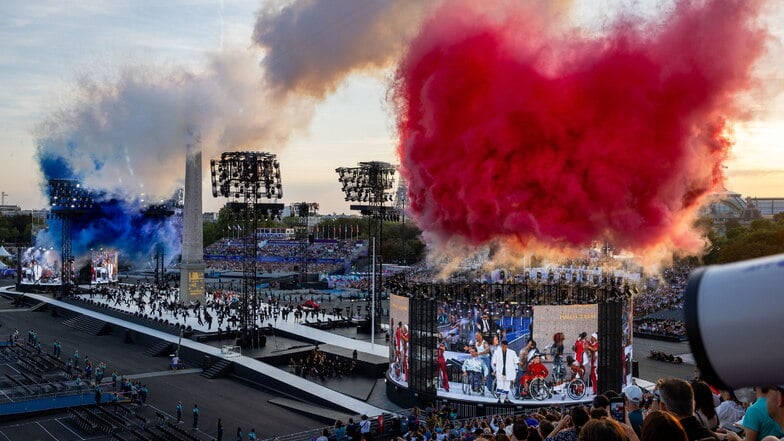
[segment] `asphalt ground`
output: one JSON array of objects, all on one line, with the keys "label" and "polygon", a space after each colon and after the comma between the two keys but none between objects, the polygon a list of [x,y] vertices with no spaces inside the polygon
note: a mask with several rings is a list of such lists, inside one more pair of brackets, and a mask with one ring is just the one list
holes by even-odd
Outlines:
[{"label": "asphalt ground", "polygon": [[[63,344],[63,355],[69,358],[77,347],[82,361],[86,355],[96,363],[103,361],[108,365],[107,377],[114,368],[120,374],[132,378],[137,374],[145,377],[141,380],[150,390],[147,411],[174,415],[177,401],[181,400],[184,407],[184,425],[189,428],[191,424],[191,408],[198,403],[200,410],[199,433],[204,440],[215,435],[217,418],[222,418],[226,429],[224,438],[234,434],[237,427],[242,427],[244,434],[254,427],[261,439],[323,427],[323,422],[269,403],[277,395],[251,388],[230,379],[206,380],[196,372],[172,375],[167,372],[169,360],[165,357],[154,358],[143,354],[147,348],[138,344],[124,343],[122,335],[93,336],[62,325],[63,317],[54,317],[47,311],[36,312],[13,307],[8,299],[0,298],[0,337],[4,339],[7,334],[18,328],[23,342],[30,328],[37,332],[45,350],[51,351],[51,344],[55,338]],[[108,437],[89,437],[70,424],[70,419],[64,411],[17,419],[0,420],[0,441],[71,440],[108,440]],[[653,340],[635,339],[635,358],[639,363],[640,377],[650,381],[665,377],[690,379],[695,375],[694,366],[686,363],[679,365],[647,359],[650,349],[678,355],[689,353],[688,343],[672,343]],[[349,302],[345,300],[337,304],[365,307],[366,302]],[[369,335],[359,334],[355,338],[369,340]],[[385,339],[383,334],[376,337],[379,344]],[[343,328],[339,333],[352,333]]]}]

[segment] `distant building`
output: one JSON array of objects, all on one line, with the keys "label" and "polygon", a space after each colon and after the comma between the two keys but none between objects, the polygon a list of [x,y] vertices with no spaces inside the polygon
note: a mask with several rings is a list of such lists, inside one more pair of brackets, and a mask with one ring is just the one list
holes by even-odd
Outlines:
[{"label": "distant building", "polygon": [[21,207],[17,205],[0,205],[0,215],[6,216],[10,216],[22,214],[21,209]]},{"label": "distant building", "polygon": [[780,197],[759,198],[755,197],[750,199],[760,212],[763,218],[771,218],[777,214],[784,212],[784,198]]},{"label": "distant building", "polygon": [[[701,217],[709,217],[713,222],[713,229],[715,233],[722,235],[726,233],[726,224],[731,221],[737,222],[741,225],[748,226],[755,220],[764,218],[761,211],[758,207],[755,199],[749,198],[744,199],[741,194],[729,191],[725,191],[720,193],[714,193],[711,198],[710,202],[701,208],[700,213]],[[784,197],[780,200],[784,204]]]}]

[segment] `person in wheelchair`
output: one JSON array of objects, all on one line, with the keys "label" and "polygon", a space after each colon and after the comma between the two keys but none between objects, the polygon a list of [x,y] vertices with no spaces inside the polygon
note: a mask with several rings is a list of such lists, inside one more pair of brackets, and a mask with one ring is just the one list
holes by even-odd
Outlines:
[{"label": "person in wheelchair", "polygon": [[471,386],[471,390],[475,392],[483,392],[484,384],[488,374],[488,370],[486,365],[478,355],[476,348],[473,346],[469,348],[470,357],[463,362],[462,369],[464,378],[467,378]]},{"label": "person in wheelchair", "polygon": [[585,371],[582,365],[576,360],[571,356],[566,356],[566,360],[572,374],[571,379],[577,378],[582,379]]},{"label": "person in wheelchair", "polygon": [[545,378],[549,375],[549,371],[541,362],[541,354],[537,351],[529,354],[528,366],[524,374],[521,379],[522,389],[521,394],[524,398],[529,395],[529,383],[536,378]]}]

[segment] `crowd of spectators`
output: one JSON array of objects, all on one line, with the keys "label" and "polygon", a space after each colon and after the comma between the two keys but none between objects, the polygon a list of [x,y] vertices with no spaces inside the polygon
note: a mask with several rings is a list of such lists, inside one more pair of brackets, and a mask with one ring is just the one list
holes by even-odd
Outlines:
[{"label": "crowd of spectators", "polygon": [[634,321],[634,332],[657,335],[668,336],[676,336],[678,337],[686,335],[685,322],[678,320],[671,320],[661,319],[645,318]]},{"label": "crowd of spectators", "polygon": [[[459,413],[447,403],[438,408],[431,404],[423,409],[415,408],[390,423],[394,441],[677,441],[741,440],[740,433],[748,440],[779,440],[783,435],[781,421],[784,411],[784,386],[733,391],[716,391],[702,381],[696,380],[690,383],[680,379],[667,378],[658,381],[650,391],[635,385],[628,386],[620,393],[611,391],[595,396],[590,406],[552,407],[526,410],[520,413],[512,413],[479,418],[460,419]],[[314,438],[321,435],[323,441],[371,441],[379,425],[371,425],[365,415],[357,422],[350,418],[347,425],[340,419],[331,426],[317,429]],[[621,402],[624,406],[618,407],[613,404]]]},{"label": "crowd of spectators", "polygon": [[693,266],[687,262],[678,262],[672,266],[665,268],[662,272],[662,279],[656,278],[649,279],[642,285],[642,291],[634,297],[634,313],[635,317],[641,317],[659,311],[670,309],[682,309],[684,304],[684,294],[686,285]]},{"label": "crowd of spectators", "polygon": [[293,373],[304,378],[313,377],[325,382],[327,378],[340,378],[344,375],[350,375],[354,373],[356,369],[357,363],[355,359],[349,360],[343,359],[336,356],[330,356],[326,353],[322,351],[317,346],[305,356],[297,358],[291,357],[289,365]]},{"label": "crowd of spectators", "polygon": [[[345,269],[367,249],[357,240],[336,240],[325,242],[315,242],[308,244],[306,252],[309,260],[320,259],[334,259],[334,262],[308,262],[308,273],[316,273],[331,274]],[[262,241],[257,251],[259,257],[281,259],[281,261],[272,262],[263,260],[257,263],[257,271],[264,273],[293,272],[301,272],[301,264],[300,260],[302,253],[301,242],[294,240],[279,240],[270,242]],[[243,271],[243,264],[241,258],[245,252],[245,247],[254,245],[246,238],[224,238],[205,248],[205,256],[223,256],[205,258],[208,267],[214,270],[233,271]]]}]

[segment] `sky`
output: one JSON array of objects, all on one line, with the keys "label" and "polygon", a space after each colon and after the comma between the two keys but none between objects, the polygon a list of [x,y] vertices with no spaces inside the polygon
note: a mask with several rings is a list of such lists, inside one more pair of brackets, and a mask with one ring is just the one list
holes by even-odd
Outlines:
[{"label": "sky", "polygon": [[[34,155],[42,125],[61,120],[94,92],[103,97],[100,84],[112,84],[131,66],[155,66],[141,73],[131,68],[131,78],[143,78],[150,70],[188,72],[180,76],[172,74],[166,78],[180,85],[192,77],[209,79],[194,84],[209,89],[215,77],[211,63],[230,52],[252,52],[250,63],[227,63],[230,69],[246,66],[248,77],[236,81],[244,85],[262,73],[254,71],[264,54],[259,41],[269,44],[272,37],[253,34],[259,10],[279,7],[280,2],[253,0],[218,1],[214,0],[139,1],[7,0],[0,3],[0,159],[0,191],[6,194],[5,203],[28,209],[44,208],[46,199],[41,188],[43,179]],[[280,161],[284,188],[283,203],[319,202],[321,213],[349,213],[349,202],[344,201],[334,168],[375,160],[397,163],[395,119],[387,99],[395,58],[371,61],[368,66],[345,73],[322,88],[312,88],[284,103],[286,108],[275,108],[280,101],[268,100],[243,109],[259,115],[266,125],[245,132],[265,132],[260,141],[248,143],[248,149],[276,152]],[[750,113],[749,120],[735,126],[736,144],[726,165],[727,188],[747,196],[784,197],[784,97],[778,92],[784,79],[784,53],[781,42],[774,39],[757,69],[766,89],[744,99]],[[575,2],[570,13],[573,23],[595,28],[623,7],[645,14],[655,13],[658,3],[645,1],[600,0]],[[774,38],[784,38],[784,7],[773,2],[764,17]],[[326,39],[339,31],[342,23],[331,16],[320,22],[316,16],[309,37]],[[142,175],[145,162],[166,162],[151,151],[141,151],[129,174]],[[204,211],[216,211],[225,200],[212,198],[206,164],[204,178]],[[178,182],[184,171],[176,167],[164,168],[158,182]],[[206,132],[204,139],[247,144],[248,136],[213,136]],[[205,163],[217,152],[232,149],[221,145],[205,146]],[[422,2],[399,2],[395,6],[417,11]],[[165,109],[150,109],[152,119],[168,117]],[[144,139],[144,129],[127,136]],[[338,17],[347,20],[362,20],[362,10],[358,16]],[[133,191],[155,193],[155,188],[140,188]],[[284,53],[273,61],[298,56]],[[286,127],[266,136],[270,127]],[[86,146],[100,150],[104,146]]]}]

